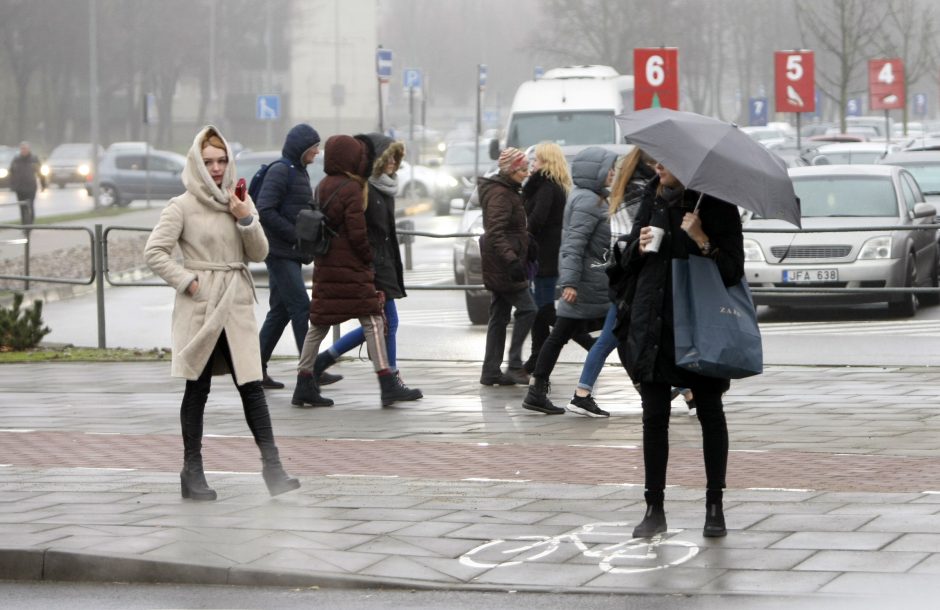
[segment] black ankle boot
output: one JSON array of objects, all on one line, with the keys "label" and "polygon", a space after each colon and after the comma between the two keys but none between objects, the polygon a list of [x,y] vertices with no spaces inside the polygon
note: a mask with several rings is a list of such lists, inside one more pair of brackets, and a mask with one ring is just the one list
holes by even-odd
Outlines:
[{"label": "black ankle boot", "polygon": [[181,486],[181,494],[184,499],[190,499],[198,501],[213,501],[217,499],[217,495],[215,491],[209,487],[205,478],[202,461],[193,459],[185,462],[182,470],[180,474]]},{"label": "black ankle boot", "polygon": [[319,353],[315,360],[313,373],[319,386],[329,385],[337,382],[343,379],[343,375],[336,375],[326,372],[326,369],[336,363],[336,358],[328,351]]},{"label": "black ankle boot", "polygon": [[664,511],[664,492],[646,491],[644,495],[647,503],[647,508],[643,519],[635,528],[633,532],[633,538],[649,538],[659,534],[664,533],[667,529],[666,519]]},{"label": "black ankle boot", "polygon": [[539,378],[533,376],[522,405],[526,409],[536,411],[547,414],[565,414],[565,408],[555,406],[548,397],[550,389],[550,383],[548,380]]},{"label": "black ankle boot", "polygon": [[388,373],[378,375],[381,391],[381,402],[383,407],[388,407],[399,401],[412,401],[420,399],[423,395],[420,390],[412,389],[399,383],[399,379],[397,374]]},{"label": "black ankle boot", "polygon": [[332,406],[334,403],[331,399],[323,397],[320,393],[318,385],[313,375],[300,373],[297,377],[297,380],[291,402],[292,406],[303,407],[309,406],[318,407]]},{"label": "black ankle boot", "polygon": [[278,457],[262,457],[263,466],[262,475],[271,496],[276,496],[299,488],[300,484],[299,480],[288,475],[284,469]]},{"label": "black ankle boot", "polygon": [[706,497],[706,515],[703,533],[703,537],[723,537],[727,535],[727,531],[723,513],[722,492],[719,490],[708,490]]}]

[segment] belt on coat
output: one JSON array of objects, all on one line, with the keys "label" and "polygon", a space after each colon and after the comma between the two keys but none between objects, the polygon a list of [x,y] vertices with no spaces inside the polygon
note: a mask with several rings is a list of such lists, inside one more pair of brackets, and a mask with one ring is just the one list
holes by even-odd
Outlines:
[{"label": "belt on coat", "polygon": [[248,266],[243,262],[219,262],[192,260],[183,260],[183,267],[190,270],[204,270],[226,272],[240,272],[246,280],[251,288],[254,301],[258,302],[252,277]]}]

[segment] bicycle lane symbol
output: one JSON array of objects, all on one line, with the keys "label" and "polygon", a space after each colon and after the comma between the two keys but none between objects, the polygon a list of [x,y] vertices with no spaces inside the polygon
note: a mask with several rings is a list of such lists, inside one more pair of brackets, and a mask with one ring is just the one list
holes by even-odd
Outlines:
[{"label": "bicycle lane symbol", "polygon": [[598,567],[604,572],[614,574],[635,574],[665,569],[683,564],[698,555],[699,547],[692,542],[668,538],[683,530],[671,530],[649,539],[633,538],[629,522],[598,522],[584,525],[577,529],[555,536],[521,536],[510,539],[494,539],[470,550],[459,558],[461,564],[475,568],[491,568],[515,566],[530,561],[537,561],[555,552],[564,544],[572,544],[586,557],[598,560]]}]

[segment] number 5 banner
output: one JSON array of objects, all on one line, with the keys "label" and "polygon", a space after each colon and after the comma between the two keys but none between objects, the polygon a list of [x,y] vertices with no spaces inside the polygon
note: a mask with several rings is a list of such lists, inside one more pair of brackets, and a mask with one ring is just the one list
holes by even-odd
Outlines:
[{"label": "number 5 banner", "polygon": [[810,113],[815,111],[814,55],[812,51],[776,51],[775,56],[775,111],[780,112]]},{"label": "number 5 banner", "polygon": [[874,110],[884,110],[901,109],[905,107],[904,76],[903,60],[897,58],[892,59],[874,59],[868,61],[869,89],[869,109]]},{"label": "number 5 banner", "polygon": [[678,48],[634,48],[634,75],[635,90],[634,94],[635,110],[660,107],[678,110],[679,103],[678,70]]}]

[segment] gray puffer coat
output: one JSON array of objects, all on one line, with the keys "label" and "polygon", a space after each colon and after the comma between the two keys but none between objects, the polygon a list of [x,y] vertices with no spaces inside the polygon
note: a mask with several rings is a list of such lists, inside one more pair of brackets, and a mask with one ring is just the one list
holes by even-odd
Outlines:
[{"label": "gray puffer coat", "polygon": [[576,319],[588,319],[603,318],[609,309],[608,280],[604,265],[610,244],[610,227],[608,216],[606,178],[616,159],[616,154],[601,147],[589,147],[578,153],[572,163],[572,175],[574,186],[565,208],[559,262],[559,275],[558,286],[575,288],[578,294],[574,304],[559,299],[557,307],[557,316]]}]

